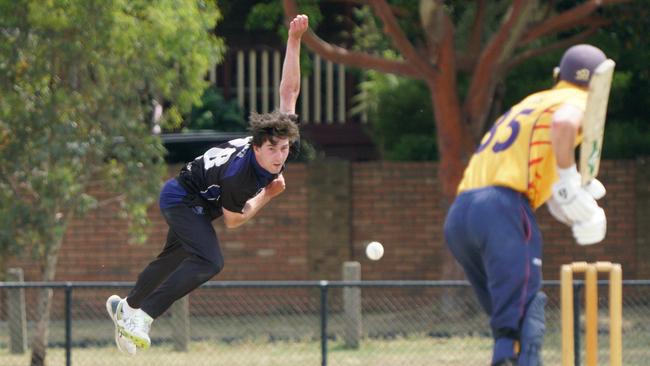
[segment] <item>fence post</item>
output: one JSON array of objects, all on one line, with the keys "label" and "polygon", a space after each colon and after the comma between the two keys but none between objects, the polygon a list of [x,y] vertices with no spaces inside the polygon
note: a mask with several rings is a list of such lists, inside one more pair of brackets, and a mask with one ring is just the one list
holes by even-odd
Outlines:
[{"label": "fence post", "polygon": [[321,299],[321,362],[321,366],[327,366],[327,332],[328,304],[328,281],[322,280],[324,281],[320,281]]},{"label": "fence post", "polygon": [[[343,338],[346,348],[359,348],[359,341],[361,336],[362,330],[361,299],[361,289],[358,287],[343,287],[344,322],[345,326]],[[342,277],[344,281],[361,281],[361,270],[360,263],[355,261],[348,261],[343,263]]]},{"label": "fence post", "polygon": [[66,366],[71,366],[71,359],[72,337],[72,309],[71,311],[72,303],[72,283],[68,282],[65,288],[65,348],[66,362]]},{"label": "fence post", "polygon": [[[8,320],[8,325],[10,341],[10,352],[13,354],[24,354],[27,350],[26,310],[25,303],[25,299],[24,288],[9,288],[5,290],[6,292],[6,300]],[[9,268],[7,272],[7,280],[11,282],[24,282],[24,274],[22,268]]]},{"label": "fence post", "polygon": [[188,296],[184,296],[184,297],[176,301],[172,306],[170,310],[171,311],[172,337],[173,346],[175,351],[186,352],[188,351],[188,346],[190,339],[189,303]]}]

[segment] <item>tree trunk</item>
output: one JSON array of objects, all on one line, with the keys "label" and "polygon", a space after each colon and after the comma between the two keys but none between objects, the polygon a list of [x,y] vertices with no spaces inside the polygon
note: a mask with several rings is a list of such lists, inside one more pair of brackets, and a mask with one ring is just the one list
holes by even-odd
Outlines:
[{"label": "tree trunk", "polygon": [[[453,39],[453,25],[446,19],[446,29],[439,44],[439,51],[437,55],[437,70],[445,71],[428,74],[425,80],[430,91],[436,127],[436,135],[439,153],[438,178],[441,185],[442,199],[441,205],[446,212],[456,196],[456,191],[474,144],[463,120],[460,101],[457,90],[456,67]],[[463,278],[462,271],[452,256],[449,250],[444,250],[441,268],[441,278],[446,280]],[[441,221],[441,226],[445,223]]]},{"label": "tree trunk", "polygon": [[[462,177],[466,163],[465,159],[466,153],[458,149],[451,149],[445,152],[441,149],[440,159],[438,165],[438,177],[439,181],[442,186],[442,200],[441,205],[443,212],[447,212],[449,207],[455,198],[456,189]],[[441,279],[446,280],[455,280],[464,278],[463,272],[451,254],[450,250],[444,250],[443,258],[441,258]],[[451,137],[449,134],[444,134],[445,138],[452,140],[461,141],[468,135]],[[444,225],[444,222],[439,222],[440,226]],[[445,238],[441,238],[443,243]]]},{"label": "tree trunk", "polygon": [[[458,96],[455,66],[455,59],[453,53],[453,40],[449,32],[442,41],[438,58],[438,69],[447,72],[438,72],[426,80],[431,93],[439,155],[438,172],[438,178],[441,185],[441,205],[446,213],[456,195],[457,188],[474,147],[474,143],[463,118],[460,101]],[[464,288],[446,288],[441,299],[441,311],[456,319],[462,319],[465,315],[462,310],[468,307],[460,305],[468,295]],[[440,259],[440,278],[444,280],[457,280],[465,278],[462,269],[446,246],[444,238],[440,241],[445,246]],[[439,223],[440,227],[444,225],[444,221]]]},{"label": "tree trunk", "polygon": [[[53,294],[52,288],[43,288],[40,293],[38,300],[38,312],[39,316],[32,344],[32,352],[30,366],[42,366],[46,365],[45,359],[49,332],[49,325],[51,305]],[[43,281],[49,282],[54,280],[59,251],[63,240],[62,236],[57,237],[59,238],[54,239],[51,245],[47,247],[43,272]]]}]

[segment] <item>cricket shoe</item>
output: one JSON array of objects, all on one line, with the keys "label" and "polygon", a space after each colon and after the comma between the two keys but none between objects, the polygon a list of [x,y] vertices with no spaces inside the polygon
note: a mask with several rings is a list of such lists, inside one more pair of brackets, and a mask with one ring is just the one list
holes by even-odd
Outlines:
[{"label": "cricket shoe", "polygon": [[151,341],[149,335],[150,328],[153,321],[153,318],[140,309],[138,309],[131,316],[117,320],[117,326],[123,336],[127,338],[139,348],[145,349],[149,348]]},{"label": "cricket shoe", "polygon": [[137,350],[136,345],[127,338],[122,335],[118,328],[117,321],[123,318],[123,314],[122,307],[124,300],[117,295],[111,295],[106,302],[106,308],[108,313],[114,324],[115,328],[115,342],[117,347],[120,352],[126,353],[130,355],[135,355]]}]

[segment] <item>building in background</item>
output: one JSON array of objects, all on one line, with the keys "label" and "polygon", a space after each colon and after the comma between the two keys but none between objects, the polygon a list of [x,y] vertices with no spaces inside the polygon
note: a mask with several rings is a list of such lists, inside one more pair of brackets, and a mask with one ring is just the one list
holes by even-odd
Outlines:
[{"label": "building in background", "polygon": [[[373,160],[378,157],[377,151],[368,131],[369,127],[368,120],[365,114],[352,115],[353,98],[359,91],[357,87],[360,72],[323,59],[303,45],[303,56],[308,54],[309,62],[303,62],[304,71],[301,86],[301,91],[296,110],[300,117],[302,136],[327,156],[338,157],[356,161]],[[284,45],[274,31],[247,30],[245,20],[256,1],[244,0],[219,5],[225,15],[215,31],[225,39],[229,50],[221,63],[209,71],[209,81],[219,89],[227,101],[236,100],[246,116],[252,112],[265,113],[271,111],[279,105],[278,91],[281,72]],[[350,14],[353,6],[341,3],[324,6],[323,12],[332,7],[338,7],[332,10],[339,14]],[[332,20],[325,19],[321,25],[321,29],[328,29],[327,22]]]}]

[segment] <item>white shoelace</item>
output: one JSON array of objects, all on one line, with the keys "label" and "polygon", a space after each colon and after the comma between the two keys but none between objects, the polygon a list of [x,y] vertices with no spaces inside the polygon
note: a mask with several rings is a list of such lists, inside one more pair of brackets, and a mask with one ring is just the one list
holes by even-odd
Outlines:
[{"label": "white shoelace", "polygon": [[150,323],[143,317],[135,315],[127,318],[125,318],[125,328],[132,332],[137,330],[141,330],[146,334],[148,334],[150,329]]}]

